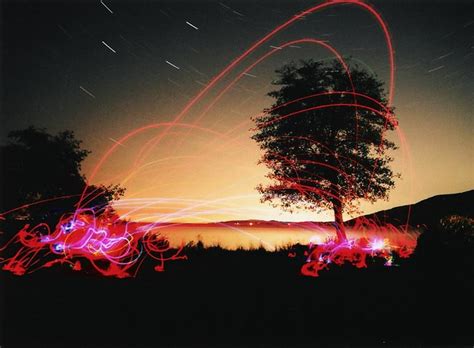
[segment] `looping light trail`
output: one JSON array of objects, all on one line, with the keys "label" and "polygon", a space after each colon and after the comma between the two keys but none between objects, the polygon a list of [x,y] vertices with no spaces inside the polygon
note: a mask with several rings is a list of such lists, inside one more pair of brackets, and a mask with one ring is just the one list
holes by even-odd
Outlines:
[{"label": "looping light trail", "polygon": [[21,275],[58,264],[68,264],[72,269],[77,271],[82,270],[85,263],[89,264],[102,275],[123,278],[135,275],[145,256],[151,257],[160,263],[154,269],[158,271],[165,271],[165,262],[173,260],[187,259],[183,252],[183,246],[172,249],[166,239],[156,233],[152,233],[148,230],[139,229],[129,230],[129,223],[121,221],[113,222],[107,215],[96,218],[92,209],[77,210],[74,215],[64,216],[52,232],[47,224],[41,224],[32,228],[27,224],[1,251],[5,251],[6,247],[16,246],[16,252],[12,257],[2,260],[4,270],[9,271],[17,275]]},{"label": "looping light trail", "polygon": [[[345,69],[352,87],[352,91],[333,91],[325,94],[349,94],[355,100],[351,103],[335,103],[303,109],[280,117],[275,122],[307,112],[325,108],[344,107],[353,108],[357,127],[357,109],[366,109],[386,119],[386,126],[393,123],[403,144],[404,138],[390,110],[394,96],[395,82],[395,66],[393,45],[387,26],[378,12],[368,4],[357,0],[334,0],[324,2],[299,13],[281,24],[253,44],[215,76],[181,110],[170,122],[148,125],[131,131],[119,139],[107,150],[90,173],[87,184],[78,200],[76,211],[63,217],[52,231],[48,225],[42,224],[32,227],[26,225],[1,249],[2,255],[0,262],[5,270],[21,275],[58,264],[68,265],[75,271],[84,270],[85,265],[91,265],[96,271],[105,276],[124,277],[135,276],[146,257],[158,261],[155,271],[164,271],[166,262],[187,258],[183,253],[183,246],[172,249],[166,238],[153,231],[160,223],[140,227],[106,215],[96,216],[94,210],[84,208],[101,192],[90,192],[89,185],[107,160],[120,147],[124,148],[128,140],[148,130],[161,129],[158,136],[145,143],[138,155],[127,179],[139,169],[147,166],[143,161],[154,147],[176,127],[200,131],[214,136],[223,142],[236,140],[230,137],[234,129],[221,133],[196,125],[209,110],[244,76],[255,77],[249,71],[273,54],[287,47],[300,48],[299,44],[308,43],[320,45],[331,52]],[[182,123],[181,119],[221,81],[245,59],[277,34],[304,17],[330,7],[344,4],[351,4],[372,14],[382,31],[386,42],[390,73],[387,106],[355,90],[349,68],[338,51],[325,41],[309,38],[295,40],[271,47],[270,51],[258,58],[218,92],[192,124]],[[365,267],[367,255],[385,257],[387,266],[393,265],[393,256],[408,257],[410,250],[384,239],[362,239],[338,243],[329,240],[314,247],[308,255],[308,261],[302,268],[302,274],[315,276],[331,264],[350,262],[359,267]],[[396,230],[395,226],[390,226],[364,222],[355,225],[354,230],[364,230],[368,225],[379,233]],[[72,196],[64,196],[45,200],[22,206],[0,214],[0,219],[17,210]],[[175,212],[176,217],[191,211],[203,203],[190,201],[188,206]],[[281,107],[310,98],[316,98],[324,94],[313,94],[289,102]],[[380,110],[360,104],[358,100],[369,100],[379,106]],[[301,183],[296,185],[303,194],[315,189]],[[295,185],[299,178],[282,177],[280,181]],[[325,162],[310,161],[313,165],[328,166]],[[148,203],[144,203],[133,209],[144,209]],[[168,61],[164,62],[178,70],[178,66]],[[101,1],[102,5],[112,14],[114,13]],[[107,48],[116,53],[109,45],[102,41]],[[341,172],[350,181],[350,175]],[[185,23],[197,30],[189,21]],[[317,142],[316,138],[307,140],[311,142]],[[291,166],[291,160],[283,159]],[[341,170],[333,166],[332,170]],[[331,191],[324,194],[331,195]]]}]

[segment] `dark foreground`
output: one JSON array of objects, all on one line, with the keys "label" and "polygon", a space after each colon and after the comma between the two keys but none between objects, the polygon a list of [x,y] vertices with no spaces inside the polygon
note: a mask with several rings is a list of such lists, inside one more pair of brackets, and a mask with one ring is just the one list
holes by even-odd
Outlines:
[{"label": "dark foreground", "polygon": [[228,252],[218,248],[210,249],[187,249],[188,260],[168,263],[165,273],[153,272],[153,262],[145,262],[137,279],[112,279],[57,268],[20,277],[1,272],[1,288],[3,295],[3,347],[126,347],[237,346],[241,347],[392,346],[427,346],[454,345],[471,346],[474,342],[472,319],[474,285],[472,271],[463,267],[458,267],[449,260],[439,260],[437,265],[417,262],[415,258],[396,267],[387,267],[377,264],[361,270],[348,267],[336,267],[317,278],[302,277],[298,271],[305,258],[299,249],[297,258],[289,258],[285,252],[271,254],[262,250]]}]

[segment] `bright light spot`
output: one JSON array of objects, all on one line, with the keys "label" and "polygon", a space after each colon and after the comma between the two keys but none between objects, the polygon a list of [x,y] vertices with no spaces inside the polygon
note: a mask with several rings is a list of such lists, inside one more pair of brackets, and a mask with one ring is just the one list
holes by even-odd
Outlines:
[{"label": "bright light spot", "polygon": [[381,239],[376,239],[371,241],[370,246],[371,250],[381,250],[385,248],[386,246],[385,241]]}]

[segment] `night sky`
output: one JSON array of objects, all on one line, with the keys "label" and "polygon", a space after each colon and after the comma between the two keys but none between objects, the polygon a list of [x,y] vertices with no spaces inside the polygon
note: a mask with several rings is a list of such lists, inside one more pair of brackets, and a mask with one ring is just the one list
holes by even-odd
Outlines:
[{"label": "night sky", "polygon": [[[2,141],[8,131],[33,125],[47,128],[51,133],[70,128],[92,153],[82,168],[87,175],[101,156],[115,141],[134,129],[150,124],[171,121],[194,95],[229,63],[272,29],[301,11],[319,3],[314,1],[106,1],[3,1],[2,6],[2,72],[1,87]],[[125,213],[134,207],[135,199],[149,206],[131,214],[136,218],[193,221],[250,218],[293,220],[324,219],[329,216],[308,212],[290,215],[260,203],[255,186],[264,180],[266,169],[256,164],[260,155],[256,144],[250,139],[252,123],[245,124],[226,135],[236,139],[230,142],[212,132],[225,133],[271,105],[272,100],[265,94],[270,91],[275,69],[290,61],[309,57],[319,60],[331,59],[331,55],[321,47],[305,44],[300,47],[285,48],[258,66],[242,79],[203,118],[196,122],[203,109],[226,83],[219,84],[183,118],[181,122],[194,123],[213,132],[175,126],[139,167],[132,166],[142,146],[159,133],[160,129],[148,131],[121,145],[100,171],[94,182],[121,182],[128,190],[119,212]],[[396,72],[394,105],[401,129],[406,137],[413,168],[401,149],[395,155],[394,169],[402,174],[388,201],[361,206],[368,212],[414,202],[437,194],[459,192],[474,188],[473,102],[474,98],[474,5],[473,1],[370,1],[389,26],[395,50]],[[383,34],[371,15],[354,5],[337,5],[306,17],[273,38],[240,64],[223,82],[228,82],[261,55],[286,41],[303,38],[326,40],[340,52],[388,82],[388,56]]]}]

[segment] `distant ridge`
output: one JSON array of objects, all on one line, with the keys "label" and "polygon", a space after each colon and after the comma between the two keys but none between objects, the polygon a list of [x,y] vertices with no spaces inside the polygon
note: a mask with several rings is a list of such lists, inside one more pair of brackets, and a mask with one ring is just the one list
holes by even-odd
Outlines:
[{"label": "distant ridge", "polygon": [[[357,219],[364,217],[369,219],[373,219],[382,223],[390,223],[396,225],[405,225],[409,216],[408,224],[412,226],[421,225],[432,226],[437,224],[441,218],[450,215],[460,215],[474,218],[474,189],[461,193],[437,195],[420,201],[411,205],[406,205],[393,208],[362,216],[346,221],[349,226],[352,223]],[[220,224],[241,225],[260,227],[275,225],[282,226],[317,223],[320,224],[331,224],[331,222],[312,222],[308,221],[302,222],[293,222],[257,220],[232,220],[218,223],[212,223],[212,225]]]},{"label": "distant ridge", "polygon": [[[357,217],[344,222],[349,226],[353,224],[357,219],[366,218],[382,223],[390,223],[396,226],[399,226],[407,224],[414,227],[418,225],[434,226],[444,217],[450,215],[460,215],[474,218],[474,189],[461,193],[437,195],[420,201],[411,205],[405,205]],[[297,226],[306,226],[314,224],[331,226],[333,222],[304,221],[296,222],[269,220],[247,219],[249,220],[231,220],[218,222],[200,223],[188,223],[170,222],[160,223],[159,226],[168,225],[178,225],[181,227],[216,227],[227,226],[264,228],[268,227],[289,228]],[[149,224],[143,222],[139,224]]]}]

